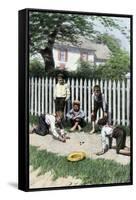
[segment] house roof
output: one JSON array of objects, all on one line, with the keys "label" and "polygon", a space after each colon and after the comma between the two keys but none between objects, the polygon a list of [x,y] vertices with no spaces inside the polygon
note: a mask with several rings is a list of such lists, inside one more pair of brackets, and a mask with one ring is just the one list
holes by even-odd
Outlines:
[{"label": "house roof", "polygon": [[91,50],[93,50],[95,54],[97,59],[109,59],[110,55],[111,55],[111,51],[108,49],[107,45],[101,43],[97,43],[86,39],[84,39],[81,44],[80,47],[81,48]]},{"label": "house roof", "polygon": [[96,58],[101,59],[109,59],[111,55],[111,52],[106,45],[102,44],[96,44],[95,47],[96,47],[96,51],[95,52]]},{"label": "house roof", "polygon": [[105,59],[105,60],[109,59],[110,55],[111,55],[111,51],[108,49],[107,45],[101,43],[97,43],[93,41],[83,38],[81,39],[80,37],[79,41],[80,42],[76,44],[78,45],[74,45],[69,42],[56,42],[56,45],[54,46],[65,46],[65,47],[67,46],[87,50],[94,51],[94,53],[97,59]]}]

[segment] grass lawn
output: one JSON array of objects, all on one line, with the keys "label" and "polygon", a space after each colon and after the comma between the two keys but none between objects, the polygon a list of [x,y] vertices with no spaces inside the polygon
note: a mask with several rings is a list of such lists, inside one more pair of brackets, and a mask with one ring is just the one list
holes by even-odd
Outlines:
[{"label": "grass lawn", "polygon": [[30,147],[30,165],[32,165],[34,169],[34,170],[40,167],[41,171],[39,175],[43,174],[48,171],[52,171],[55,180],[59,177],[63,177],[72,176],[81,179],[83,185],[87,184],[91,185],[92,184],[99,184],[120,183],[124,183],[129,182],[130,176],[130,165],[123,165],[119,164],[114,161],[102,159],[90,159],[88,158],[82,161],[76,162],[68,162],[65,156],[59,156],[56,154],[48,152],[45,150],[38,150],[37,147],[31,146]]}]

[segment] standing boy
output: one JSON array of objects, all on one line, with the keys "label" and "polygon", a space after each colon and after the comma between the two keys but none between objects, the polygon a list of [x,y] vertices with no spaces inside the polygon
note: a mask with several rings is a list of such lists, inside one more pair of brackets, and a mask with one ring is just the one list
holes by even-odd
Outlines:
[{"label": "standing boy", "polygon": [[98,110],[102,109],[103,112],[103,116],[106,117],[107,117],[107,105],[105,99],[104,94],[101,93],[101,90],[99,85],[95,85],[93,89],[92,100],[92,111],[91,115],[92,125],[92,129],[90,133],[93,134],[95,131],[95,123],[97,116],[97,114]]},{"label": "standing boy", "polygon": [[65,83],[64,76],[63,74],[58,74],[57,81],[58,79],[58,83],[56,84],[54,98],[55,102],[56,112],[60,111],[60,113],[61,111],[63,115],[64,113],[64,111],[66,103],[70,97],[70,91],[67,83]]}]

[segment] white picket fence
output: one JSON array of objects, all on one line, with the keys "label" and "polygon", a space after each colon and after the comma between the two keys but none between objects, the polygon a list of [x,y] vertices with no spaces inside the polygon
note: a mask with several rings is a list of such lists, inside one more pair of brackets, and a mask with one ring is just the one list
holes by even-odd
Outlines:
[{"label": "white picket fence", "polygon": [[[86,120],[87,122],[91,122],[91,99],[92,89],[95,84],[100,85],[101,89],[105,96],[105,98],[108,104],[108,111],[110,119],[113,123],[113,124],[124,125],[129,125],[130,123],[130,80],[128,79],[122,81],[118,80],[119,81],[103,80],[79,79],[69,78],[67,81],[70,87],[71,94],[70,101],[67,103],[66,112],[70,109],[71,109],[71,104],[75,99],[80,101],[81,105],[81,109],[83,109],[86,115]],[[46,113],[55,113],[54,93],[54,89],[56,84],[56,79],[54,78],[38,78],[32,77],[30,78],[29,79],[29,110],[31,115],[38,115]],[[102,116],[102,112],[100,110],[97,117],[101,117]]]}]

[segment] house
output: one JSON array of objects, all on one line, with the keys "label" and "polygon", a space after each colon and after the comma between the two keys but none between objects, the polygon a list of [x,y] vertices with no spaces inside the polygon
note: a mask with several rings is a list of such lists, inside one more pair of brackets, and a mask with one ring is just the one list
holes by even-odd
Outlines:
[{"label": "house", "polygon": [[111,53],[107,46],[101,43],[95,43],[95,42],[84,39],[81,40],[83,41],[76,45],[73,45],[67,42],[64,43],[60,42],[55,43],[54,47],[53,52],[55,63],[55,67],[61,69],[69,70],[69,71],[78,69],[77,68],[77,63],[80,59],[81,60],[87,61],[94,65],[98,65],[103,64],[110,58]]},{"label": "house", "polygon": [[[84,40],[82,37],[81,41],[74,45],[68,42],[57,42],[54,44],[53,53],[55,64],[55,68],[64,69],[69,71],[73,71],[77,69],[79,59],[80,60],[87,61],[91,63],[93,65],[97,65],[104,64],[110,57],[111,53],[107,46],[104,44],[91,41],[84,38]],[[35,58],[39,60],[41,62],[43,62],[43,60],[40,54],[38,54],[31,57],[33,58],[31,59]]]}]

